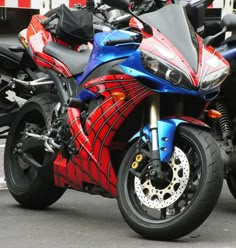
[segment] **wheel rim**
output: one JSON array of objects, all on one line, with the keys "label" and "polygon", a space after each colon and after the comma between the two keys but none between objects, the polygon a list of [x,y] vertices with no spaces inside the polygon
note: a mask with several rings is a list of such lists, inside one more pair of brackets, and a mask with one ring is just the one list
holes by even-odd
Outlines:
[{"label": "wheel rim", "polygon": [[142,183],[140,178],[135,177],[134,181],[136,194],[141,203],[150,208],[157,209],[165,208],[171,205],[179,199],[183,193],[187,186],[189,179],[190,172],[189,163],[187,158],[183,151],[176,147],[175,147],[171,158],[169,164],[168,164],[172,173],[171,179],[169,183],[163,188],[157,187],[153,185],[151,180],[149,178]]},{"label": "wheel rim", "polygon": [[[9,168],[10,172],[10,177],[15,187],[19,191],[24,191],[34,182],[37,177],[38,171],[39,169],[23,160],[22,154],[18,151],[20,150],[20,145],[24,136],[24,132],[27,127],[32,124],[37,125],[38,129],[37,133],[42,133],[45,128],[45,122],[44,118],[39,110],[33,110],[25,113],[19,122],[15,131],[13,138],[15,142],[11,144],[10,152],[11,156],[10,157],[10,164]],[[36,153],[31,155],[35,158],[34,159],[41,163],[43,161],[45,152],[43,148]]]},{"label": "wheel rim", "polygon": [[[141,180],[129,172],[127,174],[125,192],[128,205],[134,214],[143,221],[151,223],[161,223],[171,221],[186,211],[198,195],[202,182],[202,161],[200,152],[197,146],[186,136],[182,136],[177,143],[169,163],[169,170],[172,170],[173,174],[170,183],[173,183],[173,179],[176,175],[176,171],[173,170],[178,166],[173,161],[177,156],[181,163],[181,169],[178,169],[177,172],[181,170],[185,170],[180,176],[179,174],[175,183],[168,190],[169,185],[167,185],[162,189],[152,186],[149,178]],[[178,183],[179,184],[176,189],[172,188]],[[162,196],[165,194],[169,194],[166,198]],[[134,156],[131,160],[131,165],[134,160]],[[184,182],[179,183],[182,179]]]}]

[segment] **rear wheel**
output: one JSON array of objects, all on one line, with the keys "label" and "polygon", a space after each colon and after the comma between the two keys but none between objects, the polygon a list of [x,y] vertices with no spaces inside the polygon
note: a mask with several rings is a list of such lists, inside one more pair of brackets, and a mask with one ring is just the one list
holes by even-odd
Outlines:
[{"label": "rear wheel", "polygon": [[10,192],[17,201],[23,206],[27,208],[34,208],[39,209],[47,207],[57,201],[64,193],[65,189],[57,187],[53,184],[53,168],[52,159],[50,159],[43,145],[34,150],[33,148],[31,152],[27,157],[31,158],[39,164],[44,166],[40,168],[31,163],[24,157],[25,153],[21,151],[22,143],[28,136],[25,135],[26,131],[41,135],[42,134],[46,134],[47,129],[53,114],[53,110],[56,103],[54,95],[43,94],[33,98],[26,103],[21,109],[15,119],[8,136],[6,144],[4,162],[4,168],[7,185]]},{"label": "rear wheel", "polygon": [[[165,180],[159,181],[154,181],[148,168],[150,162],[147,156],[149,152],[148,146],[144,143],[140,144],[136,142],[131,147],[124,158],[119,171],[117,188],[118,194],[118,202],[120,210],[124,218],[130,226],[138,233],[150,239],[167,240],[177,239],[189,233],[199,226],[208,216],[213,209],[217,201],[221,191],[223,180],[223,169],[222,162],[219,151],[212,137],[207,132],[187,126],[180,126],[177,131],[174,144],[174,149],[170,162],[162,165],[162,170],[165,175]],[[133,170],[137,172],[144,172],[141,178],[137,177]]]}]

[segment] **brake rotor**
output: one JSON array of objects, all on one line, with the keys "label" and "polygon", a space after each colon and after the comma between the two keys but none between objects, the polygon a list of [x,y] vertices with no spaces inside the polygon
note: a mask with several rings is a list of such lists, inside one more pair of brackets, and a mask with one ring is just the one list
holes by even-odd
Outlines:
[{"label": "brake rotor", "polygon": [[142,204],[150,208],[157,209],[165,208],[171,205],[179,199],[185,190],[187,186],[189,180],[190,174],[190,168],[188,160],[185,154],[182,150],[177,147],[174,147],[174,150],[169,162],[167,165],[171,171],[172,177],[167,185],[163,188],[154,186],[151,180],[147,178],[143,183],[139,177],[135,177],[134,181],[135,187],[135,191],[138,198]]}]

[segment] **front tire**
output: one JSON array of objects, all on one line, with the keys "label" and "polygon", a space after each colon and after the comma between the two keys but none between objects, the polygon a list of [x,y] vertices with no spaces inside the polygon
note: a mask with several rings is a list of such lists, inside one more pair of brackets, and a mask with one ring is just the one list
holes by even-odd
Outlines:
[{"label": "front tire", "polygon": [[[147,238],[159,240],[171,240],[179,238],[189,233],[198,227],[206,219],[213,209],[217,201],[221,191],[223,180],[223,168],[219,150],[213,139],[208,132],[188,126],[180,126],[177,131],[174,143],[175,150],[174,154],[168,164],[162,164],[162,169],[165,171],[167,179],[165,183],[158,183],[149,179],[148,172],[140,179],[137,178],[130,168],[134,168],[139,171],[147,167],[150,161],[144,156],[149,152],[146,144],[136,142],[131,146],[123,160],[119,171],[117,188],[118,196],[118,204],[121,212],[125,220],[133,230]],[[137,155],[141,155],[144,159],[137,165]]]},{"label": "front tire", "polygon": [[52,163],[44,164],[48,158],[46,153],[44,147],[36,151],[32,155],[37,162],[45,165],[41,168],[40,168],[26,162],[19,151],[20,145],[25,137],[23,135],[27,126],[37,127],[38,134],[45,134],[48,126],[52,117],[54,108],[56,103],[54,95],[42,94],[31,99],[22,107],[10,129],[6,143],[4,161],[4,166],[5,176],[8,188],[13,197],[25,208],[40,209],[47,207],[57,201],[62,196],[66,189],[57,187],[53,183],[53,167]]},{"label": "front tire", "polygon": [[236,198],[236,177],[233,173],[229,173],[229,175],[227,175],[227,179],[226,177],[228,187],[230,191],[230,192],[234,198],[235,200]]}]

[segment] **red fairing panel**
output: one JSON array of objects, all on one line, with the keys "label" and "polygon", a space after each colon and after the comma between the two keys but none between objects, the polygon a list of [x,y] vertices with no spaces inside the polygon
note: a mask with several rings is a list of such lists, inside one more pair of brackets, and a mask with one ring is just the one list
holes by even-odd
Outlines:
[{"label": "red fairing panel", "polygon": [[[84,182],[90,183],[101,186],[115,197],[116,197],[116,175],[114,171],[110,156],[110,149],[113,138],[119,128],[129,114],[143,99],[152,94],[152,92],[133,78],[126,75],[108,75],[91,81],[85,84],[84,88],[103,96],[104,100],[102,104],[97,107],[88,117],[85,124],[87,132],[85,134],[80,122],[80,113],[78,109],[72,108],[68,109],[68,123],[79,153],[70,161],[67,163],[59,153],[54,163],[55,179],[55,184],[62,187],[69,185],[76,189],[81,189]],[[126,94],[126,99],[121,100],[115,96],[115,92],[122,92]]]},{"label": "red fairing panel", "polygon": [[59,73],[64,75],[66,77],[71,77],[72,75],[70,71],[67,66],[60,61],[52,57],[44,52],[43,49],[48,42],[56,42],[65,46],[69,44],[63,43],[58,39],[54,39],[50,33],[50,32],[46,31],[43,26],[42,27],[41,21],[45,19],[46,17],[39,15],[34,15],[32,18],[30,23],[27,29],[27,39],[30,47],[33,54],[32,58],[33,58],[37,65],[41,67],[45,67],[53,70]]},{"label": "red fairing panel", "polygon": [[[143,24],[136,19],[132,18],[129,25],[141,29],[144,38],[139,49],[149,52],[154,55],[169,63],[183,71],[188,78],[194,87],[199,87],[202,79],[206,74],[212,73],[221,69],[225,68],[225,66],[229,66],[229,63],[218,53],[212,47],[208,46],[208,47],[204,46],[203,41],[201,37],[197,35],[198,45],[198,66],[196,74],[194,71],[186,60],[183,56],[178,50],[164,35],[154,28],[152,29],[153,35],[150,35],[144,32]],[[216,66],[208,66],[213,63],[215,59],[216,60],[219,59],[219,61]]]},{"label": "red fairing panel", "polygon": [[[153,36],[145,38],[141,44],[140,49],[147,51],[155,55],[171,64],[176,67],[180,69],[187,75],[189,75],[190,82],[196,87],[199,87],[203,76],[209,74],[207,73],[212,73],[221,69],[225,68],[225,66],[229,66],[229,63],[218,53],[211,47],[204,47],[202,39],[200,36],[197,36],[199,48],[198,46],[198,58],[199,56],[198,64],[198,68],[196,74],[193,70],[189,64],[183,56],[172,44],[166,37],[153,28]],[[215,55],[220,61],[217,66],[213,67],[208,64],[212,59],[212,61],[216,59]],[[150,39],[156,40],[151,42]],[[150,45],[155,43],[155,46]]]}]

